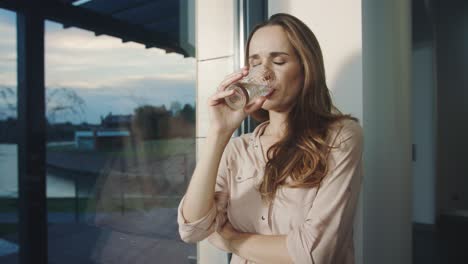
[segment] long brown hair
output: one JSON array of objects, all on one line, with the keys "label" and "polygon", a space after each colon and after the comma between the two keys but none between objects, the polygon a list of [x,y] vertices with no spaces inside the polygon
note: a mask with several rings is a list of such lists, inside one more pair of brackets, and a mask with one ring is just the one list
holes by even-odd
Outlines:
[{"label": "long brown hair", "polygon": [[[253,35],[258,29],[268,26],[281,26],[285,32],[300,61],[304,77],[303,86],[294,105],[288,115],[287,119],[285,136],[278,142],[268,149],[267,153],[268,161],[266,165],[264,178],[259,188],[263,200],[270,202],[274,199],[277,190],[282,186],[297,188],[311,188],[319,185],[322,179],[328,172],[327,158],[331,147],[328,145],[329,129],[332,124],[343,119],[349,119],[358,120],[348,115],[344,115],[333,105],[329,90],[326,84],[323,56],[318,42],[312,31],[301,21],[292,15],[280,13],[271,16],[269,20],[256,26],[250,34],[246,46],[245,61],[248,65],[249,45]],[[253,114],[254,118],[260,121],[268,120],[268,112],[262,109]],[[292,177],[290,183],[286,181],[288,177]]]}]

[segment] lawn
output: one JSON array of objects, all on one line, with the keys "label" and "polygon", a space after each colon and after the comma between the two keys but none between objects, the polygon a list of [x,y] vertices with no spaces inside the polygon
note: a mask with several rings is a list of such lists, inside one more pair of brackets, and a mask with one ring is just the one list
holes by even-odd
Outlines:
[{"label": "lawn", "polygon": [[56,152],[71,152],[94,153],[96,152],[110,154],[114,156],[130,157],[148,155],[157,158],[164,158],[170,156],[175,156],[185,154],[193,154],[195,151],[195,138],[175,138],[173,139],[169,139],[151,140],[145,141],[132,147],[133,146],[124,147],[120,149],[95,150],[77,149],[74,144],[60,145],[50,145],[47,147],[47,151]]},{"label": "lawn", "polygon": [[[73,198],[47,198],[47,209],[48,213],[60,212],[76,214],[75,209],[77,205],[79,214],[87,213],[106,212],[123,212],[121,213],[136,211],[149,211],[155,208],[176,208],[180,202],[181,196],[171,196],[167,197],[135,198],[125,198],[124,200],[116,199],[103,201],[96,210],[96,201],[92,198],[79,198],[78,201]],[[18,203],[18,199],[14,198],[0,198],[0,213],[17,213]],[[17,232],[17,223],[0,223],[0,238]]]},{"label": "lawn", "polygon": [[[151,210],[153,208],[174,208],[178,206],[181,196],[160,196],[158,197],[126,197],[122,199],[115,198],[111,199],[106,199],[102,201],[97,205],[96,201],[93,197],[87,198],[47,198],[47,208],[48,212],[65,212],[74,213],[78,207],[78,213],[110,212]],[[0,198],[0,213],[15,213],[18,207],[18,199],[14,198]]]}]

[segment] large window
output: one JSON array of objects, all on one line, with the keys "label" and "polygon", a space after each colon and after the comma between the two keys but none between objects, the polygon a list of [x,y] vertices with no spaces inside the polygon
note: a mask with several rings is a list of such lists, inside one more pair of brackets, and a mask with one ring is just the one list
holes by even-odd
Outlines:
[{"label": "large window", "polygon": [[[74,1],[94,12],[114,7],[111,23],[123,25],[120,21],[132,19],[144,27],[145,32],[157,32],[160,36],[143,36],[132,31],[134,24],[128,24],[129,39],[125,38],[125,30],[116,30],[101,21],[109,18],[97,15],[82,23],[91,28],[89,20],[104,25],[99,32],[47,20],[45,24],[45,56],[46,160],[48,262],[53,263],[65,263],[72,260],[78,263],[145,263],[149,260],[155,263],[194,263],[196,259],[196,246],[181,242],[177,231],[176,209],[191,177],[195,164],[195,97],[194,18],[194,1],[129,1],[109,2],[103,8],[98,1]],[[18,259],[18,232],[21,227],[17,225],[18,192],[16,110],[16,18],[14,12],[0,10],[0,158],[0,263],[16,263]],[[151,14],[152,21],[143,21],[150,10],[160,10],[161,14]],[[125,10],[116,5],[129,6]]]},{"label": "large window", "polygon": [[64,29],[58,23],[46,22],[46,77],[47,143],[47,189],[49,234],[55,236],[49,239],[49,259],[66,259],[77,256],[100,263],[144,263],[146,258],[161,262],[187,263],[196,256],[195,246],[185,244],[179,240],[176,221],[176,208],[185,190],[195,164],[195,60],[178,54],[168,54],[157,48],[147,49],[142,45],[130,42],[125,44],[119,39],[107,36],[96,37],[93,33],[78,29]]},{"label": "large window", "polygon": [[17,259],[13,256],[18,253],[17,233],[18,231],[18,214],[17,210],[18,200],[18,181],[17,158],[17,127],[16,72],[16,18],[15,13],[0,9],[0,109],[0,262],[8,260],[8,263],[16,263]]}]

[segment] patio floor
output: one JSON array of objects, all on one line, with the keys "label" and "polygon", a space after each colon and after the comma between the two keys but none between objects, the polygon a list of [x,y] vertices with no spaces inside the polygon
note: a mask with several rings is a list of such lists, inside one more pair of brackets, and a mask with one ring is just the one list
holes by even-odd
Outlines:
[{"label": "patio floor", "polygon": [[[71,264],[102,263],[131,263],[139,264],[172,263],[191,264],[196,263],[196,245],[183,243],[178,236],[174,213],[167,210],[165,216],[156,218],[150,215],[144,217],[136,214],[118,217],[114,215],[108,216],[93,223],[89,221],[77,222],[50,223],[48,229],[48,263],[67,263]],[[18,264],[18,252],[0,256],[0,264]],[[18,244],[17,233],[3,238],[6,246]],[[160,210],[156,211],[161,214]],[[154,221],[147,220],[154,219]]]}]

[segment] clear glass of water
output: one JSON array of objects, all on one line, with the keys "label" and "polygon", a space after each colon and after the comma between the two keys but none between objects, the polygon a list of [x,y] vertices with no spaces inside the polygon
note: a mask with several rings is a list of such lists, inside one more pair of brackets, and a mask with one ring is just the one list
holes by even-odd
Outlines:
[{"label": "clear glass of water", "polygon": [[224,99],[229,107],[235,110],[241,109],[249,105],[254,102],[257,98],[261,96],[265,96],[270,93],[272,88],[271,85],[275,78],[273,71],[261,65],[249,69],[249,74],[242,79],[226,88],[226,91],[235,90],[234,94]]}]

